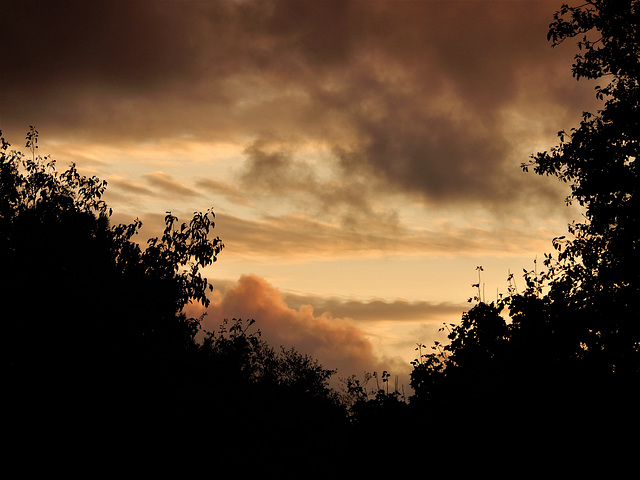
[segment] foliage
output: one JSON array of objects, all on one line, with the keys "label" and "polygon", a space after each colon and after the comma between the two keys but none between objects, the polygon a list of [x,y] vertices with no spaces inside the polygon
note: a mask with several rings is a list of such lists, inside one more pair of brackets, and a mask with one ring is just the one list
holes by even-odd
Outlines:
[{"label": "foliage", "polygon": [[437,342],[432,346],[433,353],[423,354],[421,350],[425,346],[419,345],[420,355],[413,363],[414,367],[411,376],[411,386],[415,392],[411,403],[424,407],[435,408],[457,405],[461,400],[480,409],[489,399],[487,392],[495,391],[504,379],[503,362],[507,352],[509,336],[509,327],[501,315],[502,305],[487,304],[481,302],[464,314],[459,324],[445,324],[441,330],[446,329],[450,343],[443,345]]},{"label": "foliage", "polygon": [[[354,375],[344,380],[345,386],[345,394],[342,400],[349,408],[352,423],[357,424],[379,423],[384,424],[387,417],[401,414],[406,405],[403,392],[399,391],[397,384],[391,392],[389,388],[390,373],[386,370],[379,374],[378,372],[366,373],[362,381]],[[375,388],[366,388],[373,378],[375,382]],[[386,421],[392,421],[389,417]]]},{"label": "foliage", "polygon": [[604,107],[595,114],[585,112],[580,125],[569,133],[559,132],[560,145],[549,152],[539,152],[525,168],[532,167],[537,174],[554,175],[571,186],[571,194],[567,202],[578,202],[584,209],[586,221],[569,225],[569,240],[562,237],[554,240],[554,246],[558,252],[558,262],[546,261],[553,272],[550,299],[561,308],[571,308],[573,317],[581,317],[571,327],[575,332],[572,353],[600,363],[602,369],[618,375],[637,375],[640,371],[640,322],[633,301],[640,292],[640,272],[637,268],[640,226],[638,222],[638,158],[640,151],[640,2],[633,0],[616,1],[593,1],[577,7],[564,6],[555,16],[548,35],[554,46],[574,37],[582,37],[578,42],[579,52],[573,67],[573,77],[603,80],[609,83],[596,87],[596,97],[604,101]]},{"label": "foliage", "polygon": [[447,426],[470,426],[483,417],[494,429],[499,421],[546,425],[597,425],[592,412],[606,412],[612,424],[639,418],[633,402],[640,390],[640,320],[635,302],[640,293],[638,202],[638,158],[640,147],[640,34],[640,2],[633,0],[594,0],[577,7],[562,6],[551,25],[548,36],[554,46],[575,37],[580,38],[573,68],[573,77],[608,80],[608,84],[596,87],[596,95],[605,105],[597,114],[584,113],[580,125],[569,132],[559,132],[560,145],[549,152],[537,153],[523,168],[541,175],[553,175],[572,187],[567,203],[576,202],[584,208],[585,222],[569,224],[569,235],[552,240],[558,257],[546,254],[543,271],[525,272],[526,289],[521,294],[511,289],[508,296],[491,305],[484,303],[478,282],[477,304],[463,315],[460,325],[449,325],[449,345],[434,344],[434,352],[415,359],[411,380],[415,393],[410,402],[419,412],[435,412],[442,408],[455,413],[447,417]]},{"label": "foliage", "polygon": [[329,386],[328,381],[335,372],[324,368],[315,360],[292,349],[276,350],[263,341],[259,330],[251,331],[254,321],[234,320],[230,326],[226,320],[216,332],[208,332],[199,350],[200,376],[208,380],[202,384],[205,388],[215,388],[215,395],[206,395],[210,408],[214,405],[225,411],[226,429],[231,437],[242,436],[250,429],[254,435],[270,435],[278,438],[280,447],[303,441],[315,443],[327,437],[323,433],[326,429],[337,428],[346,420],[344,409],[337,395]]},{"label": "foliage", "polygon": [[81,176],[73,165],[59,174],[52,159],[36,156],[37,132],[32,128],[27,135],[28,156],[11,149],[3,138],[0,153],[0,254],[4,263],[0,283],[4,387],[12,417],[6,429],[14,435],[68,432],[74,449],[81,447],[74,439],[105,442],[114,434],[120,444],[139,449],[172,447],[172,453],[218,453],[237,460],[265,461],[279,449],[288,449],[303,458],[330,435],[338,435],[335,448],[343,444],[339,432],[348,425],[345,408],[327,382],[335,372],[325,369],[314,360],[292,349],[276,351],[261,340],[259,331],[251,331],[254,321],[225,321],[217,332],[201,332],[201,318],[186,318],[184,306],[196,301],[208,306],[207,292],[211,287],[201,270],[214,262],[224,246],[219,238],[211,236],[215,218],[212,211],[198,212],[185,224],[168,211],[162,236],[149,239],[144,250],[134,240],[142,225],[139,219],[128,225],[110,225],[111,211],[102,199],[107,182]]},{"label": "foliage", "polygon": [[[60,173],[56,171],[54,160],[36,155],[37,133],[32,127],[26,138],[31,155],[12,150],[3,138],[0,153],[1,200],[0,205],[0,255],[3,261],[0,289],[2,297],[2,361],[11,405],[26,416],[50,421],[68,416],[78,422],[86,415],[103,426],[109,424],[109,418],[129,416],[151,402],[165,405],[171,402],[189,352],[196,348],[194,338],[199,329],[199,320],[185,316],[181,309],[190,301],[206,302],[207,279],[202,276],[201,269],[214,261],[224,246],[219,239],[208,236],[213,225],[213,212],[196,213],[189,224],[176,228],[176,218],[168,213],[163,237],[150,240],[144,252],[133,240],[142,224],[137,220],[129,225],[109,225],[111,211],[102,198],[107,184],[94,177],[81,176],[74,165]],[[96,415],[103,410],[110,414]]]}]

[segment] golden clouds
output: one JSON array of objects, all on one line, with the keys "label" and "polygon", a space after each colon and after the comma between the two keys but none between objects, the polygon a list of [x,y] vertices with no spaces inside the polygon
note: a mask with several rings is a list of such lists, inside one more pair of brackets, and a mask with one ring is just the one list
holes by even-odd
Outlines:
[{"label": "golden clouds", "polygon": [[[211,302],[203,321],[203,329],[214,332],[223,320],[232,318],[255,319],[257,327],[266,341],[273,346],[293,347],[318,359],[324,367],[338,370],[338,379],[352,375],[362,376],[366,372],[388,370],[401,377],[404,384],[408,387],[408,375],[416,341],[429,342],[442,335],[436,332],[443,322],[459,318],[465,306],[458,304],[419,302],[373,300],[368,302],[283,293],[265,280],[255,275],[243,275],[236,281],[227,281],[217,285],[211,297]],[[199,316],[202,310],[192,304],[189,313],[194,316]]]},{"label": "golden clouds", "polygon": [[419,257],[464,255],[493,257],[498,256],[525,256],[532,252],[544,251],[548,245],[548,238],[559,231],[553,229],[555,224],[543,224],[533,229],[525,225],[475,225],[471,223],[457,225],[447,222],[427,228],[416,229],[398,225],[389,225],[389,228],[351,229],[318,220],[312,217],[301,215],[288,215],[267,217],[257,220],[246,219],[226,214],[217,214],[217,229],[228,248],[226,254],[246,258],[267,259],[310,260],[320,258],[337,259],[351,257],[373,258],[380,255],[414,255]]},{"label": "golden clouds", "polygon": [[379,361],[374,354],[372,345],[362,330],[349,318],[334,318],[326,314],[316,315],[311,305],[302,305],[297,309],[289,308],[280,292],[261,278],[254,276],[242,276],[235,285],[230,286],[211,303],[204,321],[204,329],[215,330],[218,324],[225,318],[253,318],[257,320],[257,326],[261,331],[263,337],[269,344],[295,348],[318,359],[327,368],[339,368],[343,375],[360,374],[375,368]]}]

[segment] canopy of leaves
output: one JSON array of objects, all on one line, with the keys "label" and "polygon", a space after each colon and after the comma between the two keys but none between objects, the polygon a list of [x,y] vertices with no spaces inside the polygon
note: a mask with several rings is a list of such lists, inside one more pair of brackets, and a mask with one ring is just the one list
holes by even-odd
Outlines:
[{"label": "canopy of leaves", "polygon": [[596,96],[605,102],[603,108],[595,114],[584,112],[581,124],[569,133],[559,132],[561,144],[551,151],[536,154],[530,164],[538,174],[554,175],[571,185],[572,192],[568,202],[578,201],[585,211],[585,222],[570,224],[570,239],[557,239],[553,244],[559,252],[558,263],[549,265],[554,270],[550,299],[564,308],[572,308],[572,314],[562,314],[576,319],[570,328],[575,329],[574,354],[600,362],[601,368],[617,375],[637,375],[640,368],[640,324],[634,300],[640,292],[639,247],[640,232],[638,187],[640,183],[637,159],[640,155],[640,3],[636,0],[601,0],[574,7],[563,6],[551,24],[549,36],[554,46],[577,36],[579,50],[573,66],[573,77],[596,79],[605,82],[596,87]]},{"label": "canopy of leaves", "polygon": [[523,168],[544,175],[553,175],[572,187],[568,202],[578,202],[584,209],[585,221],[569,224],[569,234],[552,241],[558,256],[545,255],[543,272],[524,272],[528,288],[522,293],[513,292],[494,305],[480,302],[465,314],[460,325],[450,325],[449,345],[435,345],[433,353],[422,355],[414,362],[412,404],[421,411],[433,412],[444,408],[451,409],[446,425],[471,425],[484,418],[483,427],[496,428],[498,424],[518,424],[521,431],[567,426],[573,441],[581,428],[589,430],[588,438],[593,439],[604,425],[629,430],[640,418],[636,403],[640,389],[640,321],[637,300],[640,296],[638,197],[638,157],[640,153],[640,3],[636,0],[593,0],[572,8],[564,4],[554,17],[548,36],[553,46],[577,37],[578,52],[573,67],[573,77],[603,80],[595,92],[604,107],[595,114],[585,112],[578,128],[559,133],[560,145],[550,151],[538,153]]}]

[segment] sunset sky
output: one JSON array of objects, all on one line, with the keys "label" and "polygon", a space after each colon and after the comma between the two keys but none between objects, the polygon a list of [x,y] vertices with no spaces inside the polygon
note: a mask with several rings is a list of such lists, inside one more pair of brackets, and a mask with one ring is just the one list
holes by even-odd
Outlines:
[{"label": "sunset sky", "polygon": [[194,212],[215,208],[216,229],[226,247],[207,275],[215,287],[204,328],[211,329],[223,318],[255,318],[265,340],[312,355],[326,368],[337,368],[339,377],[387,369],[406,385],[417,342],[432,344],[443,322],[456,322],[469,307],[480,264],[487,302],[506,292],[508,271],[516,274],[516,286],[523,286],[522,269],[532,269],[534,259],[551,250],[551,238],[566,233],[566,224],[580,213],[565,206],[566,185],[520,170],[531,154],[557,145],[557,132],[577,125],[583,110],[596,111],[593,84],[572,79],[570,67],[577,48],[574,43],[551,48],[545,34],[561,0],[199,0],[23,1],[1,0],[0,129],[13,148],[21,149],[30,124],[39,131],[39,154],[55,157],[61,170],[74,161],[81,173],[108,180],[107,201],[114,211],[113,222],[131,223],[137,216],[144,224],[139,241],[158,235],[167,210],[187,221]]}]

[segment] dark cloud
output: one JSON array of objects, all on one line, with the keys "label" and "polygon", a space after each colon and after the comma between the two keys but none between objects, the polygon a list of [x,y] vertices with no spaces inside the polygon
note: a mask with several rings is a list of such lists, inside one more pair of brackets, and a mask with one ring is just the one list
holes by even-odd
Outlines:
[{"label": "dark cloud", "polygon": [[244,151],[248,161],[246,168],[242,175],[242,180],[260,190],[265,190],[269,192],[278,191],[284,188],[291,190],[305,190],[315,181],[313,170],[305,163],[295,160],[293,155],[286,147],[273,151],[268,151],[260,144],[264,143],[259,141],[248,146]]},{"label": "dark cloud", "polygon": [[255,195],[262,195],[267,202],[275,196],[275,203],[281,202],[284,196],[308,215],[335,223],[353,230],[360,228],[367,224],[370,231],[373,224],[381,224],[388,228],[396,229],[396,213],[389,209],[376,208],[373,204],[379,184],[370,177],[360,178],[356,175],[351,175],[347,178],[332,169],[330,175],[322,175],[320,170],[327,171],[335,161],[325,155],[322,162],[303,160],[304,155],[290,146],[280,144],[274,149],[258,141],[249,146],[245,151],[247,162],[240,175],[240,182]]},{"label": "dark cloud", "polygon": [[[286,191],[315,197],[327,212],[339,202],[340,219],[370,218],[381,213],[357,198],[386,191],[408,191],[434,203],[478,202],[496,210],[541,190],[519,175],[518,164],[527,158],[513,159],[513,143],[533,143],[538,136],[564,128],[583,110],[584,88],[575,86],[569,74],[571,52],[550,49],[545,37],[556,1],[424,1],[330,0],[317,2],[293,0],[225,1],[96,1],[86,2],[5,2],[2,37],[3,57],[0,129],[22,129],[34,123],[54,137],[89,141],[140,142],[188,134],[201,141],[226,140],[247,144],[248,169],[243,177],[253,187],[276,193]],[[559,125],[520,129],[516,140],[506,110],[519,109],[524,116],[556,104],[566,106],[556,119]],[[333,153],[325,158],[334,177],[320,181],[316,171],[299,158],[299,142],[321,145]],[[281,150],[268,152],[262,142],[279,142]],[[538,86],[541,76],[555,82],[543,90]],[[553,188],[547,191],[555,202],[559,197]],[[167,179],[149,178],[157,185]],[[537,96],[522,94],[535,89]]]},{"label": "dark cloud", "polygon": [[[3,39],[7,47],[3,61],[12,68],[10,75],[17,85],[22,85],[35,94],[41,89],[94,88],[101,86],[107,91],[113,89],[124,95],[149,92],[186,73],[193,74],[202,44],[197,36],[197,2],[153,2],[137,0],[117,0],[86,2],[79,0],[70,0],[63,2],[35,1],[27,2],[9,0],[4,2]],[[208,10],[214,10],[219,2],[209,2]]]},{"label": "dark cloud", "polygon": [[470,307],[466,304],[438,303],[425,301],[411,302],[400,299],[392,301],[377,299],[369,301],[355,300],[348,300],[337,298],[325,298],[317,296],[289,294],[284,295],[285,302],[292,308],[299,308],[304,305],[313,305],[316,312],[329,314],[336,317],[347,317],[355,320],[372,321],[389,321],[425,323],[433,322],[440,324],[442,318],[459,316]]}]

